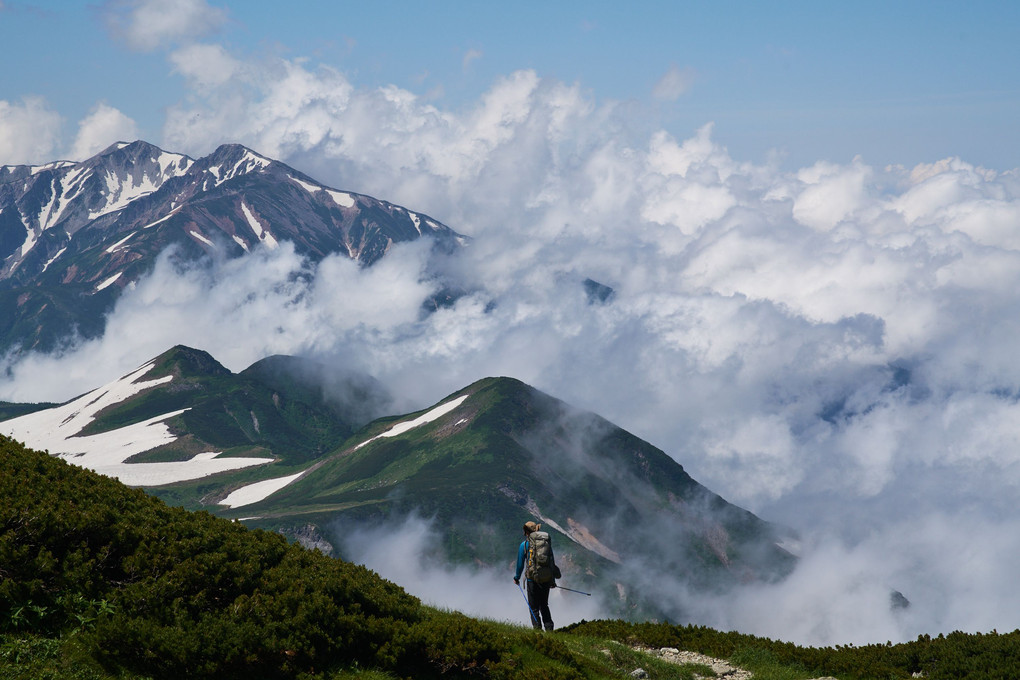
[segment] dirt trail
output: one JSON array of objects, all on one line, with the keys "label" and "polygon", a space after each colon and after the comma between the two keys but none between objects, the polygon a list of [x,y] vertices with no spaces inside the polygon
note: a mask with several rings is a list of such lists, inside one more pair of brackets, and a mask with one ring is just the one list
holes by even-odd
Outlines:
[{"label": "dirt trail", "polygon": [[[710,667],[718,680],[753,680],[753,674],[746,670],[733,666],[727,661],[697,653],[667,647],[659,649],[650,649],[644,648],[640,650],[665,661],[677,664],[698,664]],[[645,677],[639,674],[640,668],[630,675],[637,678]],[[830,677],[814,678],[813,680],[837,680]]]}]

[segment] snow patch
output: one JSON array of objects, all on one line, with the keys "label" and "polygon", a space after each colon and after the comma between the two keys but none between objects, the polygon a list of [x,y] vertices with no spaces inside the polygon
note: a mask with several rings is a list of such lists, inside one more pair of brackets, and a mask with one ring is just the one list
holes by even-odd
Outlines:
[{"label": "snow patch", "polygon": [[232,173],[232,177],[241,174],[246,174],[255,170],[267,168],[271,163],[270,159],[265,158],[247,150],[244,155],[233,168]]},{"label": "snow patch", "polygon": [[42,269],[42,272],[45,272],[51,264],[55,261],[66,251],[66,247],[59,250],[51,259],[46,262]]},{"label": "snow patch", "polygon": [[[51,163],[38,166],[30,166],[30,175],[35,175],[41,172],[49,170],[55,170],[73,166],[77,164],[73,161],[57,161]],[[3,166],[9,168],[16,168],[21,166]]]},{"label": "snow patch", "polygon": [[149,224],[144,226],[143,229],[148,229],[157,225],[169,219],[173,216],[178,212],[180,208],[179,207],[172,210],[169,214],[164,217],[157,220]]},{"label": "snow patch", "polygon": [[348,208],[355,206],[355,199],[348,193],[323,189],[333,200],[338,206]]},{"label": "snow patch", "polygon": [[216,178],[214,186],[218,186],[223,183],[238,176],[250,173],[254,171],[263,169],[271,164],[271,160],[260,156],[247,150],[238,161],[228,170],[221,174],[221,166],[211,166],[208,171],[211,174]]},{"label": "snow patch", "polygon": [[242,211],[249,225],[258,238],[261,240],[264,232],[262,225],[257,219],[246,204],[242,200],[241,207]]},{"label": "snow patch", "polygon": [[[187,157],[183,155],[163,152],[157,159],[160,169],[161,174],[165,177],[169,174],[173,176],[185,173],[193,162]],[[177,172],[168,173],[175,165],[177,169]]]},{"label": "snow patch", "polygon": [[96,289],[97,292],[102,290],[106,288],[111,285],[119,279],[123,272],[118,272],[97,286]]},{"label": "snow patch", "polygon": [[241,205],[242,211],[248,223],[260,241],[264,242],[271,248],[277,248],[278,242],[268,230],[264,228],[246,204],[242,201]]},{"label": "snow patch", "polygon": [[194,230],[190,230],[189,232],[192,236],[206,244],[210,246],[214,246],[213,242],[198,232]]},{"label": "snow patch", "polygon": [[130,486],[159,486],[177,482],[203,478],[214,474],[274,462],[270,459],[248,458],[218,458],[220,452],[201,453],[187,461],[155,463],[136,463],[94,468],[96,472],[117,478],[122,482]]},{"label": "snow patch", "polygon": [[220,501],[219,505],[230,507],[240,507],[261,501],[288,485],[302,476],[303,472],[288,476],[261,481],[243,487],[234,491]]},{"label": "snow patch", "polygon": [[49,215],[46,223],[43,227],[43,231],[56,224],[72,201],[80,195],[84,188],[86,179],[91,176],[91,171],[86,167],[76,167],[69,172],[62,178],[60,196],[54,212]]},{"label": "snow patch", "polygon": [[38,218],[38,222],[41,230],[44,231],[55,223],[60,214],[53,215],[54,208],[57,204],[61,191],[58,187],[57,177],[54,177],[51,182],[51,196],[49,202],[40,211]]},{"label": "snow patch", "polygon": [[27,236],[20,249],[20,255],[22,259],[32,250],[38,239],[34,229],[30,228],[27,228]]},{"label": "snow patch", "polygon": [[108,255],[118,250],[121,246],[136,234],[132,232],[122,239],[116,243],[107,248],[105,251]]},{"label": "snow patch", "polygon": [[90,435],[79,435],[103,409],[117,404],[146,389],[170,382],[172,375],[148,381],[139,380],[155,366],[151,361],[124,377],[61,406],[29,414],[0,423],[0,431],[32,448],[46,451],[67,461],[117,479],[131,486],[159,485],[200,478],[216,473],[273,462],[266,458],[218,458],[219,452],[202,453],[187,461],[156,463],[124,463],[129,457],[177,440],[164,422],[182,413],[187,409],[166,413],[116,430]]},{"label": "snow patch", "polygon": [[296,178],[292,176],[288,175],[289,180],[290,179],[311,194],[314,194],[322,190],[322,187],[305,182]]},{"label": "snow patch", "polygon": [[356,201],[350,193],[327,189],[321,186],[309,183],[288,175],[289,179],[301,187],[310,194],[314,195],[320,192],[325,192],[338,206],[346,208],[355,207]]},{"label": "snow patch", "polygon": [[381,437],[393,437],[404,433],[422,425],[435,420],[452,411],[464,401],[469,395],[464,395],[436,407],[416,419],[399,423],[382,433],[357,445],[354,450],[356,450],[373,441]]},{"label": "snow patch", "polygon": [[89,214],[89,219],[93,220],[104,215],[121,210],[134,200],[158,190],[159,186],[152,181],[147,174],[143,174],[137,185],[129,178],[123,179],[119,178],[113,172],[108,171],[105,177],[107,189],[106,195],[108,200],[106,206],[96,212]]},{"label": "snow patch", "polygon": [[146,389],[171,381],[173,376],[167,376],[151,381],[135,382],[155,366],[153,361],[116,381],[82,396],[66,404],[23,416],[0,423],[4,433],[27,442],[30,437],[32,446],[49,448],[76,434],[94,420],[95,415],[104,408],[118,403]]}]

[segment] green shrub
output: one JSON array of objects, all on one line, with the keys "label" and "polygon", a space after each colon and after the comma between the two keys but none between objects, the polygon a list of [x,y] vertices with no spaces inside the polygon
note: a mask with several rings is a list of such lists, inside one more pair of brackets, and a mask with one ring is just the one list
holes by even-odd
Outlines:
[{"label": "green shrub", "polygon": [[787,669],[786,677],[835,676],[845,680],[907,678],[920,671],[927,680],[1011,680],[1020,677],[1020,632],[923,636],[909,643],[815,648],[697,626],[611,621],[582,622],[550,635],[429,609],[398,587],[366,569],[291,544],[278,534],[247,528],[238,523],[170,507],[138,490],[32,451],[0,435],[0,680],[52,678],[90,680],[131,680],[173,678],[298,678],[314,680],[347,677],[486,677],[497,680],[525,677],[552,680],[619,677],[621,670],[606,655],[574,652],[584,639],[614,640],[628,646],[677,647],[753,666]]}]

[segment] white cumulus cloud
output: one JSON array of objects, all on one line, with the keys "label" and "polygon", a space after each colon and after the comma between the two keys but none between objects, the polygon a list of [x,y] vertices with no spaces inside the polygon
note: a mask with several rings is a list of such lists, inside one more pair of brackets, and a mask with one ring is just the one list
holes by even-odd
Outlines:
[{"label": "white cumulus cloud", "polygon": [[52,155],[59,142],[61,119],[59,114],[50,108],[43,98],[35,96],[26,96],[18,104],[0,99],[0,164],[8,165],[23,164],[40,164],[53,160]]},{"label": "white cumulus cloud", "polygon": [[118,110],[102,102],[95,106],[88,116],[80,121],[78,131],[70,152],[71,159],[80,161],[90,157],[117,141],[133,141],[139,138],[137,125],[133,120]]},{"label": "white cumulus cloud", "polygon": [[169,57],[175,71],[186,77],[194,88],[203,91],[223,85],[236,75],[241,67],[240,62],[227,52],[222,46],[214,44],[191,44],[174,51]]},{"label": "white cumulus cloud", "polygon": [[666,101],[675,101],[690,90],[696,79],[696,73],[694,69],[688,66],[682,68],[674,64],[668,70],[659,80],[654,87],[652,94],[655,99]]},{"label": "white cumulus cloud", "polygon": [[227,19],[226,10],[209,5],[205,0],[108,0],[103,8],[107,23],[114,35],[122,40],[133,50],[148,52],[179,42],[191,42],[218,29]]}]

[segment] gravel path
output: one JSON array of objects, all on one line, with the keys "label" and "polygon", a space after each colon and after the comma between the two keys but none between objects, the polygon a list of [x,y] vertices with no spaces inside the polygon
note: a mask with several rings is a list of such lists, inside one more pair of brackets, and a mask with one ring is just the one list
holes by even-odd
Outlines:
[{"label": "gravel path", "polygon": [[[726,661],[694,652],[684,651],[668,647],[659,649],[645,649],[641,650],[664,661],[677,664],[699,664],[711,668],[718,680],[753,680],[753,675],[749,671],[733,666]],[[642,669],[638,669],[631,673],[631,677],[640,678],[648,676]],[[812,679],[815,680],[837,680],[830,677]]]}]

